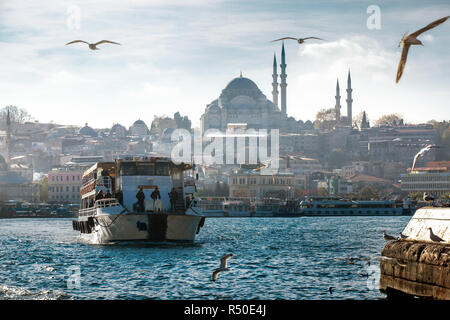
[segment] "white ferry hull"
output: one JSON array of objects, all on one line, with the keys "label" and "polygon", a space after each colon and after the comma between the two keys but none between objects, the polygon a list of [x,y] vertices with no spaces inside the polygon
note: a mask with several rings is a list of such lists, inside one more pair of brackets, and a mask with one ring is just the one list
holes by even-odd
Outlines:
[{"label": "white ferry hull", "polygon": [[[84,227],[81,234],[82,239],[95,244],[101,244],[122,241],[153,241],[162,242],[166,241],[183,242],[193,242],[202,225],[202,216],[188,213],[130,213],[118,215],[114,214],[102,213],[90,218],[91,224],[93,228],[87,230]],[[87,224],[89,217],[84,217],[78,221]]]}]

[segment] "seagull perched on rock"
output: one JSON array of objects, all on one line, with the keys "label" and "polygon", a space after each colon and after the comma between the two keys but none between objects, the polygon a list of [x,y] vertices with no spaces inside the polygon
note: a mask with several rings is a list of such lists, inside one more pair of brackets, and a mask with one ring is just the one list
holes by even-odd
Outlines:
[{"label": "seagull perched on rock", "polygon": [[406,239],[409,237],[405,235],[401,232],[399,233],[400,239]]},{"label": "seagull perched on rock", "polygon": [[383,237],[385,241],[391,241],[396,240],[398,239],[392,236],[387,234],[385,230],[381,231],[383,232]]},{"label": "seagull perched on rock", "polygon": [[89,43],[85,41],[81,40],[75,40],[65,44],[67,45],[75,43],[83,43],[88,44],[88,45],[91,50],[100,50],[97,46],[104,43],[108,43],[113,44],[120,45],[119,43],[107,40],[102,40],[96,43]]},{"label": "seagull perched on rock", "polygon": [[314,37],[299,38],[289,37],[286,37],[278,39],[271,41],[273,42],[283,40],[294,40],[301,44],[305,42],[305,40],[312,39],[323,40],[325,40],[320,38]]},{"label": "seagull perched on rock", "polygon": [[233,254],[226,254],[228,255],[224,255],[220,260],[220,267],[214,270],[212,274],[212,280],[214,283],[217,279],[218,274],[223,271],[227,271],[231,270],[231,269],[227,267],[227,261],[231,256],[232,258]]},{"label": "seagull perched on rock", "polygon": [[434,234],[431,227],[426,228],[430,231],[430,239],[435,242],[443,242],[444,240],[438,236]]},{"label": "seagull perched on rock", "polygon": [[401,57],[398,67],[396,80],[397,84],[402,75],[406,62],[409,49],[411,45],[424,45],[421,41],[416,38],[424,32],[429,30],[441,24],[447,20],[450,17],[448,16],[437,20],[418,30],[410,34],[406,33],[402,38],[398,47],[403,46]]},{"label": "seagull perched on rock", "polygon": [[418,158],[423,156],[432,149],[436,148],[440,148],[440,146],[436,145],[427,145],[427,146],[421,149],[414,157],[413,165],[411,169],[411,171],[414,170],[416,163],[416,162]]}]

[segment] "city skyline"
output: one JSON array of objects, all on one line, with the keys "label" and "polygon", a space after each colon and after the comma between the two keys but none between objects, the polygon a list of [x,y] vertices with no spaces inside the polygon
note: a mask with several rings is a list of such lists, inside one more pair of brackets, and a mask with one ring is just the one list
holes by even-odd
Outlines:
[{"label": "city skyline", "polygon": [[[413,31],[450,12],[450,5],[440,0],[412,10],[411,2],[404,1],[393,3],[364,1],[339,3],[328,1],[316,3],[285,1],[276,5],[269,2],[205,1],[112,1],[106,9],[102,5],[81,1],[76,2],[48,1],[44,4],[6,1],[0,4],[0,106],[14,105],[27,110],[37,121],[83,126],[86,122],[93,127],[110,127],[117,122],[128,127],[137,119],[142,119],[149,125],[155,115],[172,115],[178,111],[192,120],[193,126],[198,127],[205,108],[232,79],[242,74],[255,82],[268,99],[272,100],[272,63],[274,53],[281,62],[281,43],[269,42],[282,36],[318,36],[328,41],[313,41],[299,45],[294,41],[285,41],[287,72],[287,114],[297,119],[313,121],[319,109],[334,107],[336,78],[344,85],[349,68],[352,75],[353,99],[353,117],[365,110],[372,121],[388,113],[401,113],[407,122],[417,123],[434,119],[439,121],[446,120],[450,63],[447,58],[450,26],[447,22],[421,37],[424,46],[411,50],[404,76],[399,84],[395,85],[395,75],[401,49],[396,46],[405,31]],[[119,42],[122,46],[102,46],[99,51],[88,50],[85,45],[63,46],[74,39],[82,39],[91,42],[107,39]],[[369,29],[366,22],[371,15],[367,9],[374,4],[380,8],[380,29]],[[424,106],[428,109],[426,119],[422,112]]]}]

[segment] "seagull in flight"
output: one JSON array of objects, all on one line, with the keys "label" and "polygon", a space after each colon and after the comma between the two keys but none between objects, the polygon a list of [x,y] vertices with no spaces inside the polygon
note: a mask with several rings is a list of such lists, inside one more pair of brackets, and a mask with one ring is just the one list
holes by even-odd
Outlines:
[{"label": "seagull in flight", "polygon": [[231,270],[231,269],[227,267],[227,261],[231,256],[232,258],[233,254],[226,254],[228,255],[224,255],[220,260],[220,267],[214,270],[212,274],[212,280],[214,283],[217,279],[219,273],[223,271],[227,271]]},{"label": "seagull in flight", "polygon": [[426,228],[430,231],[430,239],[435,242],[443,242],[444,240],[438,236],[434,234],[431,227]]},{"label": "seagull in flight", "polygon": [[323,40],[325,40],[320,38],[314,37],[299,38],[289,37],[286,37],[278,39],[271,41],[273,42],[283,40],[294,40],[301,44],[305,42],[305,40],[312,39]]},{"label": "seagull in flight", "polygon": [[429,196],[425,191],[424,193],[423,200],[429,202],[427,201],[432,201],[434,200],[434,196],[433,198],[430,194]]},{"label": "seagull in flight", "polygon": [[423,45],[421,41],[417,39],[417,36],[441,24],[447,20],[450,17],[448,16],[437,20],[418,30],[410,34],[406,33],[402,38],[398,47],[403,46],[401,57],[398,67],[396,79],[396,83],[398,83],[402,75],[406,62],[409,49],[411,45]]},{"label": "seagull in flight", "polygon": [[119,43],[107,40],[102,40],[98,42],[94,43],[89,43],[85,41],[81,40],[75,40],[65,44],[68,45],[75,43],[83,43],[88,44],[89,48],[92,50],[100,50],[100,49],[96,47],[101,44],[108,43],[113,44],[120,45]]},{"label": "seagull in flight", "polygon": [[434,145],[428,145],[420,150],[414,157],[413,166],[412,165],[411,171],[414,170],[415,165],[418,158],[423,156],[432,149],[435,148],[440,148],[440,146]]},{"label": "seagull in flight", "polygon": [[391,241],[396,240],[398,239],[390,235],[386,234],[386,231],[385,230],[381,231],[383,232],[383,237],[385,241]]}]

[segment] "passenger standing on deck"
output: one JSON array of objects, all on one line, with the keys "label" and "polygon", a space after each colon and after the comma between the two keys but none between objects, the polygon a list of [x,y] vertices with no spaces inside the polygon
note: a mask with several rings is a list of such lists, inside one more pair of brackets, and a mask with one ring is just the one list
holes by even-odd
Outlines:
[{"label": "passenger standing on deck", "polygon": [[95,201],[100,200],[104,198],[103,191],[101,190],[99,190],[95,197]]},{"label": "passenger standing on deck", "polygon": [[151,197],[153,200],[153,205],[155,212],[156,210],[156,201],[160,199],[161,199],[160,193],[158,187],[156,186],[155,190],[151,193]]},{"label": "passenger standing on deck", "polygon": [[112,198],[112,195],[110,191],[108,190],[110,189],[108,189],[104,197],[104,198],[108,199]]},{"label": "passenger standing on deck", "polygon": [[143,193],[143,189],[142,185],[139,189],[138,193],[136,195],[137,201],[138,199],[137,205],[138,203],[138,212],[144,212],[145,210],[144,204],[145,196],[144,191]]},{"label": "passenger standing on deck", "polygon": [[170,199],[171,206],[171,210],[175,210],[176,208],[176,202],[178,195],[175,189],[176,188],[172,188],[171,192],[168,194]]}]

